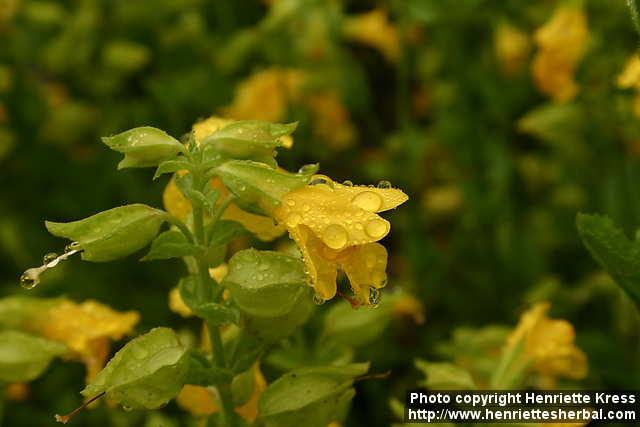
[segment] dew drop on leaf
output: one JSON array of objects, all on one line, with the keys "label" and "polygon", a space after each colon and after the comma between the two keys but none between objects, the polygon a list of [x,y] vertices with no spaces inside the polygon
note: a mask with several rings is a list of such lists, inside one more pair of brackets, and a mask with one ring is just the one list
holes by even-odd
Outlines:
[{"label": "dew drop on leaf", "polygon": [[58,254],[54,252],[51,252],[44,255],[43,260],[43,264],[48,264],[58,258]]},{"label": "dew drop on leaf", "polygon": [[64,251],[66,253],[73,252],[71,251],[76,251],[81,249],[80,244],[77,242],[73,242],[65,246]]},{"label": "dew drop on leaf", "polygon": [[32,268],[27,270],[21,275],[20,280],[20,284],[23,288],[28,289],[32,289],[36,287],[39,283],[39,277],[40,271],[36,268]]},{"label": "dew drop on leaf", "polygon": [[314,294],[313,299],[314,303],[317,305],[322,305],[327,301],[325,300],[317,294]]}]

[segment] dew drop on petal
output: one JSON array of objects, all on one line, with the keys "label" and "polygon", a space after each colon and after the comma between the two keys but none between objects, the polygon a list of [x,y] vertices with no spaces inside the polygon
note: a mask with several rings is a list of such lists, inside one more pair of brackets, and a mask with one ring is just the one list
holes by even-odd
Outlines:
[{"label": "dew drop on petal", "polygon": [[308,174],[315,169],[316,165],[312,164],[306,164],[299,168],[298,173],[303,174]]},{"label": "dew drop on petal", "polygon": [[365,191],[356,195],[352,200],[352,204],[366,211],[371,212],[377,212],[382,205],[382,199],[379,195],[374,192],[370,191]]},{"label": "dew drop on petal", "polygon": [[325,228],[322,234],[322,239],[325,244],[329,247],[333,249],[342,249],[346,244],[348,240],[348,235],[346,229],[340,225],[336,224],[331,224]]},{"label": "dew drop on petal", "polygon": [[292,199],[287,200],[287,205],[292,207],[295,206],[295,201]]},{"label": "dew drop on petal", "polygon": [[286,224],[290,227],[294,227],[298,225],[302,220],[302,218],[300,214],[296,213],[291,213],[291,214],[287,216],[285,220]]},{"label": "dew drop on petal", "polygon": [[349,180],[346,180],[341,184],[348,187],[353,187],[353,182]]},{"label": "dew drop on petal", "polygon": [[376,218],[369,221],[365,226],[365,231],[367,235],[371,237],[376,239],[381,238],[387,234],[389,230],[389,226],[388,223],[381,219]]},{"label": "dew drop on petal", "polygon": [[377,188],[383,189],[387,189],[392,188],[392,184],[388,181],[386,180],[382,180],[377,184]]},{"label": "dew drop on petal", "polygon": [[333,181],[329,177],[325,175],[318,174],[313,176],[312,175],[311,181],[310,179],[309,185],[313,186],[324,185],[331,189],[333,189],[334,185]]}]

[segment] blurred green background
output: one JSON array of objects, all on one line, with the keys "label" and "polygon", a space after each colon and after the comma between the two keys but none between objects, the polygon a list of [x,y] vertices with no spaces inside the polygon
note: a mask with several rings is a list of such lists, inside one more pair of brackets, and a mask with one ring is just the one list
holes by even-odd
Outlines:
[{"label": "blurred green background", "polygon": [[[448,340],[457,328],[516,323],[519,314],[535,301],[552,301],[552,315],[570,320],[577,331],[577,343],[588,355],[591,373],[580,385],[587,388],[628,389],[640,387],[640,317],[626,296],[601,272],[580,241],[575,228],[576,212],[606,212],[631,235],[640,225],[640,123],[636,86],[618,80],[639,45],[624,0],[545,1],[331,0],[135,0],[0,0],[0,289],[3,296],[24,293],[16,280],[25,268],[40,264],[43,253],[62,250],[63,242],[47,234],[42,220],[70,220],[133,201],[159,206],[167,177],[151,184],[152,170],[114,171],[119,157],[101,144],[99,137],[142,125],[160,127],[176,137],[186,133],[196,120],[215,114],[236,118],[300,122],[293,149],[279,154],[280,165],[294,171],[304,163],[320,162],[321,172],[337,180],[368,184],[387,179],[410,195],[410,201],[388,217],[394,228],[384,242],[390,253],[390,289],[401,287],[422,301],[427,322],[420,326],[408,319],[396,319],[381,337],[359,350],[361,360],[372,360],[374,372],[393,371],[387,380],[360,382],[347,425],[388,425],[393,419],[387,404],[390,397],[400,398],[421,377],[413,367],[414,357],[440,360],[439,343]],[[138,310],[141,314],[140,332],[159,325],[197,329],[196,321],[184,320],[168,310],[167,295],[185,269],[178,261],[142,263],[131,257],[110,264],[91,264],[73,260],[52,271],[31,295],[97,299],[119,310]],[[5,403],[4,424],[11,426],[51,425],[52,415],[77,405],[85,374],[81,365],[57,362],[31,386],[28,400]],[[587,31],[554,35],[562,47],[537,74],[531,70],[549,42],[536,34],[562,6],[583,12]],[[143,415],[99,408],[77,417],[75,425],[144,425]],[[186,423],[186,416],[171,403],[161,416]],[[545,84],[544,79],[575,79],[573,93],[557,94],[568,82]]]}]

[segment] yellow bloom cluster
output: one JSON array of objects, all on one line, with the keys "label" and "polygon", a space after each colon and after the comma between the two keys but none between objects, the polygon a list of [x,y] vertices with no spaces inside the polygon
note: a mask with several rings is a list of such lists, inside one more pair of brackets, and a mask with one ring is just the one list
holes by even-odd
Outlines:
[{"label": "yellow bloom cluster", "polygon": [[[232,202],[223,214],[222,219],[227,219],[236,221],[240,223],[249,231],[254,234],[260,239],[266,241],[272,240],[284,233],[284,228],[274,225],[272,219],[267,217],[258,215],[244,211]],[[191,211],[191,204],[178,188],[173,178],[164,190],[163,197],[163,203],[166,210],[172,215],[183,220],[187,218]],[[196,123],[193,127],[196,142],[200,141],[204,138],[232,121],[214,116],[200,122]],[[211,186],[220,192],[220,198],[226,197],[229,193],[220,180],[214,177],[211,181]]]},{"label": "yellow bloom cluster", "polygon": [[275,219],[285,226],[302,253],[307,272],[318,297],[325,300],[335,297],[337,288],[336,281],[338,268],[343,270],[349,279],[353,291],[359,303],[370,303],[370,291],[386,286],[387,250],[377,242],[387,235],[390,230],[390,223],[382,218],[376,213],[392,209],[405,202],[408,198],[401,190],[390,188],[380,188],[339,184],[326,177],[318,176],[312,180],[313,184],[293,191],[284,197],[281,204],[273,214]]},{"label": "yellow bloom cluster", "polygon": [[134,327],[139,322],[139,314],[133,311],[125,312],[118,312],[96,301],[88,300],[82,303],[77,303],[64,299],[60,304],[54,305],[43,314],[32,326],[40,334],[45,338],[66,344],[69,349],[69,358],[79,358],[87,367],[87,382],[91,381],[104,366],[110,350],[110,340],[119,340],[126,334],[131,333]]},{"label": "yellow bloom cluster", "polygon": [[640,58],[635,54],[628,59],[622,72],[617,79],[617,86],[622,89],[635,89],[635,96],[632,107],[632,111],[636,117],[640,117]]},{"label": "yellow bloom cluster", "polygon": [[336,149],[342,149],[351,145],[355,140],[356,133],[355,128],[351,122],[349,112],[342,103],[338,93],[332,90],[313,88],[303,89],[309,78],[308,74],[302,70],[277,67],[272,67],[257,72],[239,84],[232,103],[221,111],[221,115],[238,120],[253,119],[271,121],[281,121],[285,119],[290,106],[296,104],[305,107],[311,115],[311,123],[313,131],[317,137],[325,141],[332,147]]},{"label": "yellow bloom cluster", "polygon": [[347,39],[378,49],[389,62],[395,63],[398,59],[400,52],[400,45],[398,33],[396,27],[390,23],[387,12],[381,9],[374,9],[372,11],[349,17],[344,21],[343,32]]},{"label": "yellow bloom cluster", "polygon": [[550,307],[549,303],[538,303],[522,315],[518,325],[508,338],[507,343],[508,349],[523,345],[523,356],[540,375],[550,378],[563,377],[574,379],[581,379],[587,375],[588,367],[586,355],[574,344],[575,333],[572,325],[565,320],[548,318],[547,313]]},{"label": "yellow bloom cluster", "polygon": [[518,28],[508,24],[501,24],[496,30],[494,37],[494,48],[499,65],[503,73],[509,76],[515,74],[521,70],[527,59],[530,49],[530,40],[528,35]]},{"label": "yellow bloom cluster", "polygon": [[534,80],[539,90],[556,101],[561,102],[571,100],[578,92],[578,88],[574,80],[574,72],[580,60],[585,53],[588,37],[587,19],[581,7],[564,6],[557,9],[549,21],[535,32],[535,39],[538,49],[533,62],[533,74]]}]

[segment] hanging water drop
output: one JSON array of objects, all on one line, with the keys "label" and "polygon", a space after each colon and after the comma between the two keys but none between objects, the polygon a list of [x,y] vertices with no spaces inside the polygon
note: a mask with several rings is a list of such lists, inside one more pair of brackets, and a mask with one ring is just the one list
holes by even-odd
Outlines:
[{"label": "hanging water drop", "polygon": [[66,253],[72,252],[73,251],[77,251],[81,249],[79,242],[73,242],[65,246],[64,251]]},{"label": "hanging water drop", "polygon": [[375,308],[379,305],[381,298],[381,294],[380,290],[374,287],[370,287],[369,290],[368,304],[370,308]]},{"label": "hanging water drop", "polygon": [[381,219],[373,219],[366,223],[365,227],[365,231],[368,236],[375,239],[379,239],[385,236],[388,232],[390,228],[388,222]]},{"label": "hanging water drop", "polygon": [[317,305],[322,305],[327,301],[321,297],[317,294],[314,294],[313,298],[313,302]]},{"label": "hanging water drop", "polygon": [[388,181],[386,180],[382,180],[377,184],[377,188],[383,189],[387,189],[392,188],[392,184]]},{"label": "hanging water drop", "polygon": [[37,268],[32,268],[27,270],[21,275],[20,280],[20,284],[23,288],[28,289],[32,289],[36,287],[39,283],[39,275],[40,273]]},{"label": "hanging water drop", "polygon": [[58,254],[54,252],[51,252],[44,255],[43,260],[43,264],[48,264],[58,258]]}]

